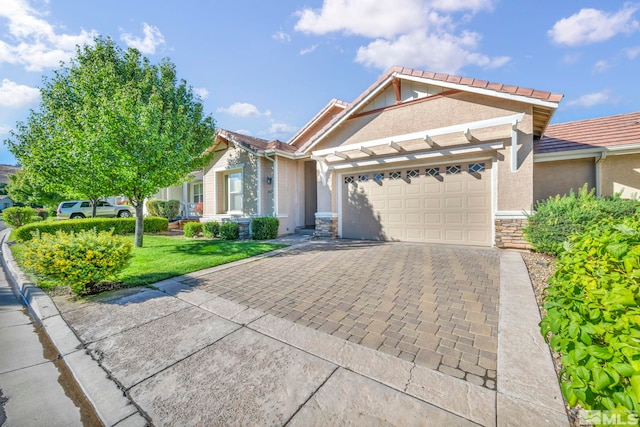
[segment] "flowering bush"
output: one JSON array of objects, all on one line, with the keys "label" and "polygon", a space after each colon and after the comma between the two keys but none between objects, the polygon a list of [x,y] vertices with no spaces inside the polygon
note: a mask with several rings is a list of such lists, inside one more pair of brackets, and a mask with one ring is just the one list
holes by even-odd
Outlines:
[{"label": "flowering bush", "polygon": [[46,283],[56,286],[61,285],[68,285],[76,294],[83,294],[90,293],[92,287],[105,280],[116,275],[126,267],[131,257],[132,243],[109,232],[92,230],[88,231],[83,230],[76,233],[59,231],[54,234],[42,234],[38,233],[30,240],[25,243],[20,257],[24,267]]},{"label": "flowering bush", "polygon": [[203,202],[199,202],[195,205],[194,209],[196,213],[200,216],[204,215],[203,214]]}]

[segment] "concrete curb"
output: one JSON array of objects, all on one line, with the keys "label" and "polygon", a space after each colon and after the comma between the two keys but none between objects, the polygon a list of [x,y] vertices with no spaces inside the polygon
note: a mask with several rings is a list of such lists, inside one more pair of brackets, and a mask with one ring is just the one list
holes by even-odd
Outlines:
[{"label": "concrete curb", "polygon": [[498,345],[497,388],[497,426],[528,425],[548,425],[552,426],[569,425],[569,422],[548,346],[539,332],[538,325],[541,319],[527,269],[520,254],[513,250],[500,250],[500,299]]},{"label": "concrete curb", "polygon": [[108,378],[107,374],[102,368],[85,350],[83,345],[72,330],[62,318],[57,308],[52,300],[46,293],[29,281],[28,277],[20,270],[7,243],[11,229],[0,230],[0,240],[2,244],[2,255],[0,259],[11,284],[37,321],[40,322],[76,381],[104,425],[109,426],[120,424],[144,426],[148,423],[113,380]]}]

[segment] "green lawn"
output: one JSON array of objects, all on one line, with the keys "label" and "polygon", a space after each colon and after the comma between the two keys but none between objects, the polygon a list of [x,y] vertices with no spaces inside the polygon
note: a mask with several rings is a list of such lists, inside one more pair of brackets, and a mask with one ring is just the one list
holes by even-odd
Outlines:
[{"label": "green lawn", "polygon": [[[286,245],[252,241],[197,240],[153,235],[144,235],[143,248],[134,248],[132,261],[119,277],[120,281],[127,286],[133,286],[148,285],[158,281],[203,269],[231,262],[285,247]],[[126,237],[133,241],[133,236]]]}]

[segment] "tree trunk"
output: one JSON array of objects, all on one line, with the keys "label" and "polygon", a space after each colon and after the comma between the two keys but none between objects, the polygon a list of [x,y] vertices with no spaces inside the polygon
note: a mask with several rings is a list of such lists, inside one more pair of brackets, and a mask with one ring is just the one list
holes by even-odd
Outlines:
[{"label": "tree trunk", "polygon": [[135,230],[135,236],[134,247],[143,247],[143,234],[144,230],[143,211],[143,204],[138,202],[135,206],[136,217]]},{"label": "tree trunk", "polygon": [[96,216],[97,204],[98,198],[93,198],[91,199],[92,211],[92,218],[95,218]]}]

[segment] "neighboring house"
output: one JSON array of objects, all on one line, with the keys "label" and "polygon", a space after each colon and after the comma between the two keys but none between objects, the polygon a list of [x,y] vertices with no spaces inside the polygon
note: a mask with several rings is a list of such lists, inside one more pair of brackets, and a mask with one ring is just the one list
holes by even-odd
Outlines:
[{"label": "neighboring house", "polygon": [[[191,173],[191,178],[189,181],[177,186],[173,186],[161,189],[153,198],[164,200],[177,200],[181,202],[180,217],[192,219],[198,218],[202,215],[196,211],[197,204],[204,202],[203,175],[203,171],[195,171]],[[146,215],[146,203],[143,211]]]},{"label": "neighboring house", "polygon": [[576,190],[586,183],[591,188],[595,188],[598,195],[609,196],[619,192],[623,198],[638,198],[640,194],[640,112],[635,112],[607,117],[550,125],[543,138],[534,145],[534,199],[539,200],[558,194],[566,194],[571,189]]},{"label": "neighboring house", "polygon": [[388,71],[351,103],[332,100],[287,142],[269,141],[219,129],[211,149],[215,156],[203,173],[204,214],[201,221],[232,220],[247,224],[253,216],[274,215],[280,219],[280,234],[292,233],[298,228],[311,227],[319,236],[509,247],[526,247],[520,229],[537,199],[578,188],[585,182],[598,187],[602,195],[622,190],[627,197],[639,189],[637,142],[629,128],[621,130],[621,137],[611,140],[611,131],[600,132],[606,139],[572,133],[578,123],[547,126],[563,95],[454,76],[395,67]]},{"label": "neighboring house", "polygon": [[5,209],[12,207],[14,204],[10,197],[7,195],[0,195],[0,212],[4,210]]}]

